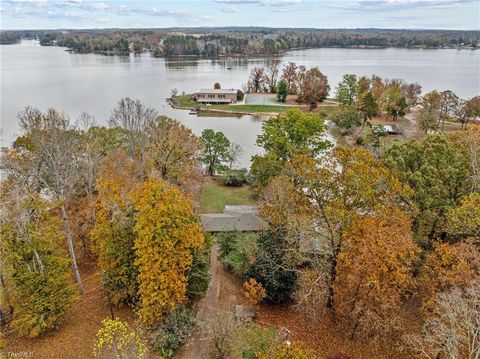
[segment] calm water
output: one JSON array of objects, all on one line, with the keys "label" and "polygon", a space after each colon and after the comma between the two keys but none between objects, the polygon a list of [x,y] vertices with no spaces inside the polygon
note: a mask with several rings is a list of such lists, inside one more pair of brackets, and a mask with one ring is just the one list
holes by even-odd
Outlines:
[{"label": "calm water", "polygon": [[118,99],[127,96],[138,98],[161,113],[177,119],[199,134],[205,127],[223,131],[232,141],[241,145],[244,151],[241,161],[241,166],[248,166],[251,155],[260,151],[254,144],[261,127],[262,118],[249,116],[227,117],[198,117],[190,115],[185,111],[172,109],[164,102],[173,87],[188,93],[200,88],[211,87],[217,80],[225,88],[239,88],[247,79],[250,69],[255,66],[263,66],[272,62],[283,63],[291,61],[308,66],[318,66],[328,77],[333,89],[344,74],[370,75],[374,73],[387,78],[400,78],[421,83],[425,91],[433,89],[450,89],[463,97],[471,97],[480,93],[480,51],[391,49],[372,50],[356,49],[315,49],[290,52],[281,58],[272,58],[205,60],[192,60],[153,58],[148,54],[126,57],[111,57],[89,54],[70,54],[62,48],[37,46],[31,41],[26,41],[21,44],[0,46],[1,58],[1,111],[2,145],[9,145],[18,133],[16,113],[28,104],[44,110],[52,106],[69,113],[75,119],[84,111],[94,115],[98,123],[105,124]]}]

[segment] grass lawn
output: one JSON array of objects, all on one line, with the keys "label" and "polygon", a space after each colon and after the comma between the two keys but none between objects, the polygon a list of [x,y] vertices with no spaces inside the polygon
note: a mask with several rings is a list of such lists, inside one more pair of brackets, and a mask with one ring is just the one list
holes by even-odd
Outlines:
[{"label": "grass lawn", "polygon": [[190,100],[191,95],[188,94],[183,96],[176,96],[175,101],[178,106],[193,108],[199,108],[207,110],[212,109],[225,110],[237,112],[285,112],[292,108],[296,108],[299,106],[286,106],[264,105],[243,105],[239,104],[227,105],[214,105],[206,106]]},{"label": "grass lawn", "polygon": [[210,180],[209,180],[204,183],[200,193],[200,213],[222,213],[225,205],[252,205],[256,204],[255,198],[254,198],[249,186],[245,185],[241,187],[230,187],[223,184],[219,178],[215,178]]}]

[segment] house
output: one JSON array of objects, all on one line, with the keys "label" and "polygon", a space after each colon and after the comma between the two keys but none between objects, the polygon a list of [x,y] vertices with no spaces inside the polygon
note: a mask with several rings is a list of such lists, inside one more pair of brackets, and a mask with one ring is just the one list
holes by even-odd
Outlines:
[{"label": "house", "polygon": [[219,214],[203,214],[199,216],[202,224],[203,230],[206,232],[216,232],[233,231],[248,232],[252,231],[255,232],[267,229],[268,227],[265,221],[258,216],[258,207],[254,206],[244,206],[230,205],[225,207],[224,212]]},{"label": "house", "polygon": [[192,99],[197,102],[202,103],[229,104],[237,102],[237,89],[201,89],[196,92],[192,95]]},{"label": "house", "polygon": [[403,133],[403,129],[398,126],[393,124],[391,125],[388,124],[384,125],[376,125],[372,126],[372,131],[377,134],[384,135],[398,135]]}]

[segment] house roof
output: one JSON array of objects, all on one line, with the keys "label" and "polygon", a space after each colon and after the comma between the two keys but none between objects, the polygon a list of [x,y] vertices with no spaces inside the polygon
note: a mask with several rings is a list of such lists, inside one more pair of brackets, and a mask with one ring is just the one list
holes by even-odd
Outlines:
[{"label": "house roof", "polygon": [[258,209],[254,206],[225,206],[224,213],[216,214],[204,214],[200,215],[200,218],[204,231],[209,232],[240,231],[261,231],[267,228],[267,224],[257,215]]},{"label": "house roof", "polygon": [[196,93],[200,93],[217,94],[235,94],[237,93],[237,89],[201,89],[196,92]]}]

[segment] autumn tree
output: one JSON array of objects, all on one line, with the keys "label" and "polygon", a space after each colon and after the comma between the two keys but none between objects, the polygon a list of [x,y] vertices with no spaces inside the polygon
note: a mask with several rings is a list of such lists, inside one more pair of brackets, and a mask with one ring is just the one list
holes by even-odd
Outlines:
[{"label": "autumn tree", "polygon": [[254,67],[251,71],[249,77],[248,83],[248,87],[249,91],[256,93],[258,92],[262,92],[263,90],[265,79],[265,69],[262,67]]},{"label": "autumn tree", "polygon": [[228,153],[230,145],[229,139],[220,131],[215,132],[214,130],[210,129],[204,129],[200,139],[204,147],[204,151],[202,161],[207,167],[208,172],[212,177],[221,167],[223,162],[228,161]]},{"label": "autumn tree", "polygon": [[407,104],[407,109],[409,110],[414,106],[418,104],[420,95],[422,90],[422,86],[419,84],[415,82],[416,83],[407,84],[403,84],[401,88],[405,96]]},{"label": "autumn tree", "polygon": [[203,147],[201,140],[189,129],[177,121],[161,115],[151,122],[148,129],[147,142],[145,152],[145,158],[147,171],[150,175],[180,186],[185,192],[194,196],[198,194],[201,183],[201,159]]},{"label": "autumn tree", "polygon": [[422,295],[424,309],[431,310],[434,306],[438,293],[447,292],[455,287],[463,289],[474,283],[480,283],[480,253],[477,247],[473,244],[465,242],[460,242],[455,244],[443,243],[438,243],[427,255],[424,262],[420,279],[420,291]]},{"label": "autumn tree", "polygon": [[327,98],[330,90],[330,87],[328,83],[327,76],[320,72],[319,67],[314,67],[308,70],[302,71],[297,75],[299,82],[299,98],[300,102],[307,103],[309,107],[311,111],[317,107],[317,103],[322,101]]},{"label": "autumn tree", "polygon": [[110,154],[97,182],[97,214],[95,224],[91,232],[94,250],[98,257],[98,263],[101,270],[101,282],[107,293],[108,300],[115,305],[127,303],[131,304],[136,301],[138,286],[137,281],[138,269],[134,266],[135,256],[134,246],[135,240],[134,228],[135,222],[135,212],[129,196],[130,191],[140,182],[142,177],[140,168],[136,164],[126,153],[119,151]]},{"label": "autumn tree", "polygon": [[13,310],[11,328],[20,335],[26,335],[34,337],[54,328],[59,324],[73,303],[75,291],[71,284],[68,260],[61,244],[62,238],[60,227],[60,221],[51,210],[51,205],[35,193],[26,192],[10,183],[3,182],[4,190],[2,207],[3,219],[1,229],[0,245],[2,249],[2,266],[1,270],[2,280],[1,297],[8,300],[8,304]]},{"label": "autumn tree", "polygon": [[286,82],[288,94],[296,94],[297,71],[297,65],[293,62],[287,62],[282,69],[282,73],[281,78]]},{"label": "autumn tree", "polygon": [[102,327],[98,330],[94,346],[93,355],[94,358],[107,359],[116,359],[120,358],[125,359],[142,359],[146,357],[147,349],[146,343],[142,340],[136,331],[129,328],[128,324],[118,319],[106,319],[102,321]]},{"label": "autumn tree", "polygon": [[115,127],[119,127],[125,130],[128,135],[127,146],[129,154],[132,158],[143,164],[146,144],[147,129],[151,123],[157,116],[157,111],[152,108],[147,107],[139,100],[134,100],[128,97],[121,99],[113,110],[109,122],[110,126]]},{"label": "autumn tree", "polygon": [[399,88],[395,86],[390,86],[383,92],[382,97],[383,110],[387,113],[387,116],[392,117],[393,120],[397,120],[398,117],[403,117],[408,106],[406,100],[405,96]]},{"label": "autumn tree", "polygon": [[245,298],[249,304],[254,305],[258,304],[259,303],[266,297],[266,292],[262,285],[252,278],[248,279],[250,280],[244,282],[243,285],[243,293]]},{"label": "autumn tree", "polygon": [[461,200],[458,206],[448,209],[445,216],[445,221],[443,229],[448,237],[449,239],[460,240],[471,239],[480,242],[480,193],[476,192],[466,196]]},{"label": "autumn tree", "polygon": [[352,74],[345,74],[342,79],[339,83],[336,90],[336,97],[338,101],[341,105],[346,105],[351,106],[355,104],[357,100],[359,91],[358,88],[358,84],[356,75]]},{"label": "autumn tree", "polygon": [[192,251],[202,247],[204,243],[204,239],[200,224],[193,211],[193,203],[174,187],[167,187],[161,180],[148,179],[132,193],[132,200],[136,209],[135,240],[135,264],[138,269],[138,295],[140,296],[138,314],[141,322],[145,324],[151,324],[161,319],[166,312],[172,310],[178,304],[184,301],[186,297],[188,275],[193,261]]},{"label": "autumn tree", "polygon": [[11,176],[29,178],[23,185],[31,185],[49,192],[59,206],[68,249],[70,254],[72,269],[81,294],[84,292],[74,247],[74,239],[70,223],[70,217],[67,210],[68,204],[82,183],[82,173],[84,146],[84,141],[81,135],[71,124],[68,115],[60,113],[53,109],[49,109],[45,114],[36,109],[28,107],[23,111],[19,113],[20,127],[28,138],[31,146],[22,150],[22,160],[27,165],[21,169],[27,172],[20,175],[18,167],[7,166],[7,170]]},{"label": "autumn tree", "polygon": [[418,249],[415,244],[408,217],[398,209],[388,209],[372,216],[359,216],[352,221],[352,225],[345,234],[341,249],[337,261],[336,275],[334,287],[335,313],[346,320],[351,330],[351,336],[354,338],[360,335],[375,335],[395,329],[396,315],[403,297],[412,286],[413,280],[413,264],[417,257]]},{"label": "autumn tree", "polygon": [[[359,212],[365,215],[375,214],[378,206],[394,206],[410,210],[410,190],[401,184],[395,174],[374,158],[367,150],[358,149],[334,148],[332,155],[315,158],[301,156],[294,158],[284,171],[291,179],[302,196],[306,196],[307,204],[304,211],[311,216],[310,222],[306,220],[301,222],[305,224],[304,232],[315,237],[317,244],[315,254],[325,259],[326,268],[318,268],[319,277],[327,273],[328,306],[333,307],[333,286],[337,273],[337,261],[343,245],[344,236],[352,221]],[[270,207],[282,206],[274,200]]]}]

